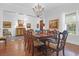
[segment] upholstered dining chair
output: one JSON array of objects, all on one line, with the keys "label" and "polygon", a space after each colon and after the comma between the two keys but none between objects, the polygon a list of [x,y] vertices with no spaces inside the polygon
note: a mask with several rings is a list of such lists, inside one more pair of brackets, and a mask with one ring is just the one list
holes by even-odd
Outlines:
[{"label": "upholstered dining chair", "polygon": [[0,36],[0,41],[4,41],[6,47],[6,42],[7,44],[6,40],[6,37],[2,36]]},{"label": "upholstered dining chair", "polygon": [[49,42],[48,49],[48,51],[56,52],[57,57],[59,55],[59,51],[63,50],[61,51],[63,51],[63,55],[66,55],[64,53],[65,45],[68,34],[68,33],[65,29],[61,34],[61,31],[58,35],[57,42],[55,43]]},{"label": "upholstered dining chair", "polygon": [[48,41],[53,43],[57,42],[59,31],[55,31],[55,32],[50,34],[52,34],[52,37],[48,38],[46,38],[50,40]]}]

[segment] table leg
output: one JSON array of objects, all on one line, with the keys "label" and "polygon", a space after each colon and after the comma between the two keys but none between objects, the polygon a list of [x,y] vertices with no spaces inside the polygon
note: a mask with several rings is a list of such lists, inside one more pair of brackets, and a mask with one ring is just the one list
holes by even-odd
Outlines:
[{"label": "table leg", "polygon": [[42,45],[41,49],[43,50],[43,54],[46,56],[47,56],[47,52],[46,41],[42,42],[45,44],[43,45]]}]

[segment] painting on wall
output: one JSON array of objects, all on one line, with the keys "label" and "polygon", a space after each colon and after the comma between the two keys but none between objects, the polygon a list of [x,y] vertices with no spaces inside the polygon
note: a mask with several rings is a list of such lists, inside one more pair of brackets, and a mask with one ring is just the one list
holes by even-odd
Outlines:
[{"label": "painting on wall", "polygon": [[3,21],[3,28],[11,28],[11,21]]},{"label": "painting on wall", "polygon": [[27,23],[27,28],[31,28],[31,24],[29,23]]},{"label": "painting on wall", "polygon": [[18,20],[18,25],[19,27],[23,27],[24,21],[22,20]]},{"label": "painting on wall", "polygon": [[58,29],[59,24],[58,26],[59,22],[58,19],[53,19],[55,20],[50,20],[49,23],[49,27],[50,29],[54,29],[54,28]]}]

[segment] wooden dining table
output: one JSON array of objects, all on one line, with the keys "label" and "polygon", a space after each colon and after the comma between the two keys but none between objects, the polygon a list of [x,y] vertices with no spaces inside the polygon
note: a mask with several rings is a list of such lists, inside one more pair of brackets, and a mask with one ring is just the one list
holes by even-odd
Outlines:
[{"label": "wooden dining table", "polygon": [[45,53],[43,54],[47,55],[47,50],[46,45],[46,41],[48,41],[47,37],[48,38],[50,38],[54,35],[52,34],[34,34],[34,36],[36,39],[40,39],[38,40],[44,43],[43,48],[45,49],[43,49]]},{"label": "wooden dining table", "polygon": [[38,39],[39,39],[39,40],[44,42],[48,40],[47,38],[49,38],[53,36],[52,34],[35,34],[34,37]]}]

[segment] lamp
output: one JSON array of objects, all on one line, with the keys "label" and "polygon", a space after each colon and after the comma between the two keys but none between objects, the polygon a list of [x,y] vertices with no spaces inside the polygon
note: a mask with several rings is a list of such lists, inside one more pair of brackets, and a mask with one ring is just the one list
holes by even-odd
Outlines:
[{"label": "lamp", "polygon": [[44,6],[42,6],[42,5],[38,3],[39,4],[36,4],[33,8],[33,10],[36,16],[38,17],[42,16],[44,10]]}]

